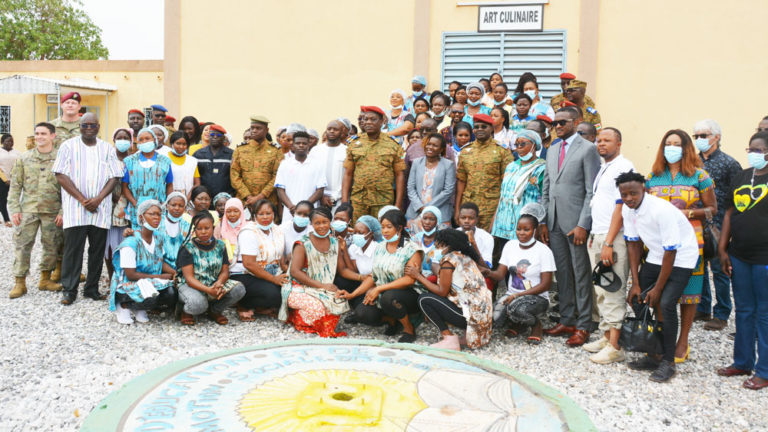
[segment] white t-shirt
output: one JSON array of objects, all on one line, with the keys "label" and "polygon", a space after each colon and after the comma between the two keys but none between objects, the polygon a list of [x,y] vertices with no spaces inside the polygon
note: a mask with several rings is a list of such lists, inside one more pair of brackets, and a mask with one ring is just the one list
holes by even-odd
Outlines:
[{"label": "white t-shirt", "polygon": [[624,220],[624,236],[626,241],[642,241],[649,250],[646,262],[661,265],[665,250],[677,250],[673,267],[692,269],[696,266],[699,256],[698,243],[694,229],[683,213],[670,202],[646,193],[638,209],[630,209],[627,205],[623,206],[622,213]]},{"label": "white t-shirt", "polygon": [[364,250],[354,244],[349,246],[348,250],[350,258],[355,262],[359,274],[364,275],[372,274],[373,256],[378,242],[372,241],[365,250]]},{"label": "white t-shirt", "polygon": [[[129,247],[125,247],[120,249],[120,263],[122,268],[129,268],[136,269],[136,251]],[[151,243],[147,243],[142,238],[141,240],[144,246],[150,254],[153,254],[155,249],[155,241],[153,235]]]},{"label": "white t-shirt", "polygon": [[285,247],[284,256],[289,257],[292,255],[293,244],[304,235],[311,232],[311,225],[307,225],[301,232],[296,232],[293,225],[293,221],[292,220],[288,221],[285,221],[279,226],[284,235],[285,239]]},{"label": "white t-shirt", "polygon": [[325,174],[327,185],[323,195],[330,196],[332,200],[337,200],[341,198],[341,193],[342,181],[344,173],[343,163],[346,158],[347,148],[346,144],[340,144],[334,147],[330,147],[325,143],[321,143],[314,147],[309,153],[309,157],[322,166]]},{"label": "white t-shirt", "polygon": [[[509,278],[507,294],[513,294],[522,292],[536,286],[541,283],[541,272],[554,272],[556,268],[554,257],[552,252],[547,246],[542,243],[537,241],[529,249],[521,249],[518,240],[510,240],[505,244],[500,258],[499,263],[508,267],[510,273]],[[544,298],[548,298],[548,290],[538,294]]]},{"label": "white t-shirt", "polygon": [[[489,266],[491,265],[494,245],[494,240],[492,235],[483,229],[479,227],[475,227],[474,237],[482,258]],[[461,232],[464,229],[460,227],[458,228]]]},{"label": "white t-shirt", "polygon": [[[326,180],[324,167],[309,157],[303,163],[293,158],[286,158],[280,165],[276,174],[275,181],[275,187],[284,189],[287,196],[294,205],[300,201],[308,199],[317,189],[326,187]],[[283,210],[282,221],[292,221],[292,216],[288,208],[284,206]]]},{"label": "white t-shirt", "polygon": [[615,179],[622,173],[629,171],[634,171],[633,163],[621,155],[617,155],[611,162],[601,164],[601,168],[595,178],[593,185],[593,198],[591,202],[592,223],[591,234],[607,234],[616,204],[622,202],[618,188],[615,183]]}]

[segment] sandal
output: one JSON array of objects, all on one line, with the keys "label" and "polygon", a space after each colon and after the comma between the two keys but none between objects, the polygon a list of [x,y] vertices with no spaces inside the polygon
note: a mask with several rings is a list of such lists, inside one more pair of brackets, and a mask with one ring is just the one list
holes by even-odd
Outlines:
[{"label": "sandal", "polygon": [[519,335],[519,333],[516,329],[510,328],[505,331],[505,335],[508,337],[515,337]]},{"label": "sandal", "polygon": [[221,314],[217,314],[209,311],[208,315],[210,319],[211,319],[215,322],[220,325],[224,325],[228,324],[228,320],[225,316]]},{"label": "sandal", "polygon": [[253,315],[253,311],[249,309],[242,308],[238,306],[237,308],[237,312],[239,321],[244,322],[252,322],[256,321],[255,317]]},{"label": "sandal", "polygon": [[181,314],[180,320],[182,325],[187,325],[192,326],[190,325],[195,325],[195,320],[194,316],[186,313],[182,311]]},{"label": "sandal", "polygon": [[744,381],[743,386],[745,388],[752,390],[759,390],[768,387],[768,380],[763,379],[761,384],[755,381],[756,376],[754,376]]},{"label": "sandal", "polygon": [[532,345],[539,345],[541,342],[541,337],[534,336],[530,336],[527,338],[527,342]]}]

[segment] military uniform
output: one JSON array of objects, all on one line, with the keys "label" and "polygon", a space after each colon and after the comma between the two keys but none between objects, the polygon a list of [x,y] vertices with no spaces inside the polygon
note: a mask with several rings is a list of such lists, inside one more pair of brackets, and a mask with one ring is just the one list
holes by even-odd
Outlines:
[{"label": "military uniform", "polygon": [[277,198],[274,189],[274,183],[276,174],[283,157],[282,151],[266,140],[259,142],[251,139],[246,145],[238,146],[234,151],[230,173],[231,184],[236,193],[237,197],[244,201],[250,195],[262,194],[273,203],[277,204]]},{"label": "military uniform", "polygon": [[63,229],[55,225],[55,218],[62,214],[61,199],[61,189],[52,170],[58,151],[54,148],[50,153],[40,153],[36,148],[25,152],[17,161],[13,169],[8,204],[11,214],[22,213],[22,223],[14,230],[15,253],[13,270],[15,278],[25,277],[29,271],[31,250],[32,250],[39,226],[41,231],[42,255],[40,270],[44,272],[53,270],[57,263],[57,254],[63,243]]},{"label": "military uniform", "polygon": [[343,166],[346,170],[353,172],[353,183],[350,195],[350,200],[356,216],[369,215],[376,217],[380,209],[385,206],[394,204],[395,196],[394,185],[397,174],[405,170],[404,152],[400,144],[386,134],[382,132],[376,140],[370,139],[367,134],[362,134],[357,141],[353,141],[347,148],[347,156]]},{"label": "military uniform", "polygon": [[[556,111],[564,106],[564,102],[567,100],[563,93],[559,93],[551,99],[550,103],[553,109]],[[595,104],[593,100],[587,95],[584,96],[585,105],[590,106],[594,108]]]},{"label": "military uniform", "polygon": [[461,151],[459,155],[456,178],[466,184],[462,197],[462,202],[474,202],[478,206],[480,211],[478,225],[487,231],[491,231],[491,222],[497,208],[500,198],[500,188],[507,165],[515,160],[510,152],[499,145],[494,139],[490,139],[485,142],[474,141]]},{"label": "military uniform", "polygon": [[61,117],[54,119],[51,123],[55,128],[56,138],[55,136],[54,145],[57,149],[62,142],[74,137],[81,135],[80,126],[80,121],[71,122],[67,122],[63,121]]},{"label": "military uniform", "polygon": [[598,131],[602,128],[602,122],[601,117],[595,107],[593,103],[591,104],[587,101],[585,96],[585,104],[581,107],[583,114],[584,121],[588,122],[595,126]]}]

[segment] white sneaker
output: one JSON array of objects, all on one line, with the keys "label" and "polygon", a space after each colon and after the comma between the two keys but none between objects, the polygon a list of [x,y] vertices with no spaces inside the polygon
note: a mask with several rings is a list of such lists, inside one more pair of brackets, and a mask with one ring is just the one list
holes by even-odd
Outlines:
[{"label": "white sneaker", "polygon": [[130,310],[122,308],[120,304],[117,302],[115,312],[118,323],[122,324],[129,325],[134,323],[134,319],[132,318]]},{"label": "white sneaker", "polygon": [[137,322],[141,323],[145,323],[149,321],[146,310],[137,310],[135,311],[134,312],[134,317]]},{"label": "white sneaker", "polygon": [[606,345],[610,345],[608,339],[604,336],[596,341],[588,343],[583,345],[582,348],[588,352],[593,353],[597,353],[601,351]]},{"label": "white sneaker", "polygon": [[625,353],[623,349],[616,350],[609,342],[602,350],[597,353],[590,356],[590,360],[595,363],[600,364],[608,364],[616,362],[623,362],[625,359]]}]

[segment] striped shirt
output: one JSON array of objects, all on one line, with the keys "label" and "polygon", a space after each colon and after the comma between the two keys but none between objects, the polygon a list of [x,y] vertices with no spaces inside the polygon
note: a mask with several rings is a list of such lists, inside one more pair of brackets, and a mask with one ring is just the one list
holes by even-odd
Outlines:
[{"label": "striped shirt", "polygon": [[[86,146],[79,135],[63,142],[60,147],[52,169],[54,173],[67,175],[86,199],[93,198],[99,194],[110,179],[122,177],[123,171],[113,146],[97,137],[95,146]],[[71,227],[93,225],[107,230],[111,225],[112,201],[109,196],[102,201],[95,213],[90,212],[62,187],[63,229]]]}]

